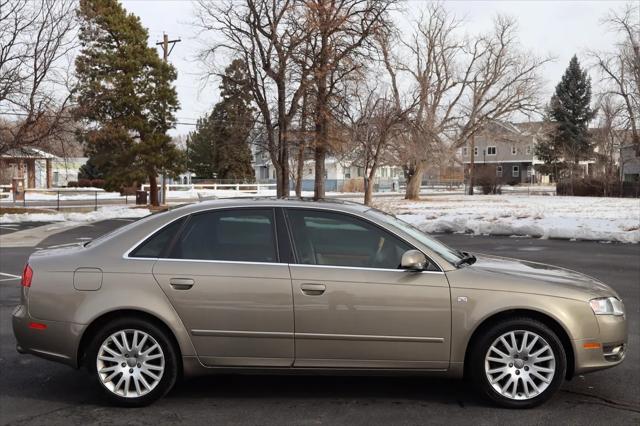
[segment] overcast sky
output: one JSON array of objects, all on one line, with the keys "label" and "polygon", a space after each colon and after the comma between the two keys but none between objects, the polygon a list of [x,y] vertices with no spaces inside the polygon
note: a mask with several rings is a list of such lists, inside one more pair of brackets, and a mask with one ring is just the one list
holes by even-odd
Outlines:
[{"label": "overcast sky", "polygon": [[[588,63],[585,53],[588,49],[609,50],[615,42],[615,36],[600,24],[600,19],[612,9],[621,9],[626,2],[622,1],[523,1],[446,1],[444,6],[459,17],[464,18],[466,31],[471,34],[489,30],[494,16],[499,13],[514,17],[518,20],[520,41],[523,47],[541,56],[552,55],[557,59],[543,68],[547,91],[546,96],[550,96],[555,85],[561,77],[572,55],[577,54],[583,64]],[[202,80],[203,69],[195,58],[203,40],[191,24],[194,18],[192,2],[185,0],[126,0],[122,3],[131,12],[139,16],[144,26],[148,27],[151,44],[161,40],[163,32],[167,32],[171,39],[181,38],[169,59],[178,70],[177,88],[182,109],[177,114],[178,122],[191,123],[211,109],[218,97],[218,82],[210,82],[203,87]],[[419,0],[410,0],[405,4],[409,16],[414,16],[424,2]],[[194,127],[180,124],[174,133],[185,134]],[[597,81],[597,76],[592,72],[592,79]]]}]

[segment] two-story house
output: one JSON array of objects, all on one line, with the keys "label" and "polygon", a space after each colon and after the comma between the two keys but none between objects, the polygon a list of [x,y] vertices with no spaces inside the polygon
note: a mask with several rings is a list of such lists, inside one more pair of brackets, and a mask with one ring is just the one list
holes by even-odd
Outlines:
[{"label": "two-story house", "polygon": [[[496,121],[489,124],[482,130],[475,135],[474,152],[474,169],[477,176],[483,174],[490,174],[495,177],[496,181],[506,184],[531,183],[541,183],[547,180],[544,176],[536,175],[534,165],[540,162],[535,158],[535,144],[540,135],[542,123],[530,123],[516,124]],[[471,159],[471,146],[467,145],[461,149],[460,155],[465,167],[465,175],[468,175]]]}]

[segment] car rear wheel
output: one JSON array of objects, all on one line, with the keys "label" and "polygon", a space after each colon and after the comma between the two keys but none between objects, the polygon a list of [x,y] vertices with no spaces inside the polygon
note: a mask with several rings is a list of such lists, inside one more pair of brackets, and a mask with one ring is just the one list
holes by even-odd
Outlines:
[{"label": "car rear wheel", "polygon": [[475,384],[482,394],[498,405],[511,408],[527,408],[536,406],[548,400],[557,390],[563,382],[566,371],[566,356],[563,346],[556,334],[543,323],[529,318],[518,318],[504,321],[489,328],[477,341],[471,356],[471,373]]},{"label": "car rear wheel", "polygon": [[151,403],[165,395],[175,384],[177,376],[177,361],[176,352],[165,332],[150,322],[135,318],[117,320],[108,324],[97,333],[93,340],[88,353],[87,362],[89,369],[100,384],[100,387],[111,402],[123,406],[143,406]]}]

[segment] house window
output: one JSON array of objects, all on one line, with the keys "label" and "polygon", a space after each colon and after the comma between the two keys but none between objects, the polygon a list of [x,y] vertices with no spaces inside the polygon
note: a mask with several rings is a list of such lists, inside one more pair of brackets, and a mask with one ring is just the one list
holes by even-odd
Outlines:
[{"label": "house window", "polygon": [[520,167],[516,165],[512,167],[512,176],[515,177],[519,177],[520,171]]},{"label": "house window", "polygon": [[381,173],[383,178],[384,176],[386,179],[387,175],[387,168],[382,168]]},{"label": "house window", "polygon": [[351,177],[350,169],[349,169],[345,172],[344,177],[346,179],[350,179]]},{"label": "house window", "polygon": [[487,149],[487,155],[496,155],[497,151],[497,148],[494,146],[488,146]]},{"label": "house window", "polygon": [[463,149],[463,156],[466,156],[464,157],[468,156],[468,149],[469,148],[465,147]]},{"label": "house window", "polygon": [[502,166],[497,166],[496,169],[496,176],[498,177],[502,177],[503,173],[503,170]]},{"label": "house window", "polygon": [[474,147],[474,156],[478,156],[478,147]]},{"label": "house window", "polygon": [[517,150],[516,146],[512,146],[511,153],[512,151],[512,155],[516,155],[517,154]]}]

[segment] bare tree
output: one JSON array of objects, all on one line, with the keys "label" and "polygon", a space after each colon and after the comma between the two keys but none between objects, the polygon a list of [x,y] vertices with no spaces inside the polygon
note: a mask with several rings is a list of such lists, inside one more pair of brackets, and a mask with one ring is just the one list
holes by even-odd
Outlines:
[{"label": "bare tree", "polygon": [[626,108],[624,102],[614,95],[610,94],[606,94],[601,96],[597,104],[598,116],[597,118],[598,122],[597,126],[593,133],[594,144],[596,148],[596,157],[602,168],[602,178],[603,182],[604,196],[608,196],[617,182],[620,182],[619,175],[616,165],[616,161],[626,140],[626,132],[624,129]]},{"label": "bare tree", "polygon": [[75,7],[73,0],[0,0],[0,114],[9,118],[0,121],[0,153],[29,146],[40,146],[68,130],[70,117],[68,111],[72,90],[69,54],[77,45],[73,36],[76,27],[76,23],[73,12]]},{"label": "bare tree", "polygon": [[469,195],[473,195],[474,181],[474,135],[487,124],[492,121],[509,119],[518,113],[527,115],[538,113],[541,108],[539,96],[542,90],[542,81],[539,74],[543,65],[551,60],[551,58],[540,58],[529,52],[521,51],[518,44],[516,21],[510,18],[499,16],[494,20],[494,29],[492,33],[478,38],[470,43],[468,51],[469,58],[465,73],[466,89],[460,123],[456,136],[456,146],[462,146],[470,142]]},{"label": "bare tree", "polygon": [[266,148],[276,172],[278,197],[286,197],[289,193],[289,159],[290,125],[296,114],[306,86],[310,68],[305,61],[310,57],[303,52],[308,46],[311,35],[304,24],[304,5],[294,0],[246,0],[241,3],[232,1],[214,2],[199,0],[197,10],[198,25],[205,31],[221,33],[225,41],[214,45],[202,52],[202,59],[210,64],[215,65],[215,55],[224,49],[233,56],[240,57],[247,64],[252,94],[262,118]]},{"label": "bare tree", "polygon": [[313,37],[312,45],[313,49],[309,52],[313,59],[313,80],[315,88],[315,143],[314,150],[315,170],[314,199],[322,199],[325,195],[325,159],[330,146],[331,107],[335,102],[341,83],[355,72],[361,71],[365,67],[364,61],[372,53],[371,46],[372,36],[383,27],[390,25],[387,13],[396,0],[307,0],[305,4],[308,19],[306,23],[309,32]]},{"label": "bare tree", "polygon": [[640,14],[640,8],[636,5],[630,3],[619,12],[613,11],[601,21],[621,37],[614,51],[609,52],[590,52],[597,66],[601,72],[602,79],[605,84],[605,93],[620,97],[624,105],[626,118],[622,126],[630,131],[637,154],[640,155]]},{"label": "bare tree", "polygon": [[[406,199],[418,199],[423,172],[429,160],[438,159],[449,143],[448,136],[457,122],[460,104],[466,85],[466,79],[460,64],[464,46],[463,42],[456,34],[461,22],[453,16],[440,4],[430,3],[422,12],[409,39],[402,43],[408,52],[408,58],[402,67],[403,71],[409,74],[417,104],[414,112],[406,122],[404,134],[397,138],[398,144],[397,152],[407,178]],[[390,56],[386,56],[384,61],[389,64]]]}]

